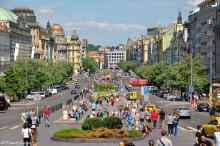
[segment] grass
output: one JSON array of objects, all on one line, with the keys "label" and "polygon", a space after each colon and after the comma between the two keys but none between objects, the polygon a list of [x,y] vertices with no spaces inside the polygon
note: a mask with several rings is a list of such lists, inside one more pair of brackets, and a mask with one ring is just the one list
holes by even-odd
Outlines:
[{"label": "grass", "polygon": [[97,138],[95,139],[102,138],[133,138],[142,137],[143,135],[143,133],[139,131],[135,130],[129,130],[113,129],[101,128],[90,130],[83,130],[77,129],[73,128],[75,129],[63,129],[56,132],[55,132],[53,136],[57,138],[83,138],[90,139]]}]

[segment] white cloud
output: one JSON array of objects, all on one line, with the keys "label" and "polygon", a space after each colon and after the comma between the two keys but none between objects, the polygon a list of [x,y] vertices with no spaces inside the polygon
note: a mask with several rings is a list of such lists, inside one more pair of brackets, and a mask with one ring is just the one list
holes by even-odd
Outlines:
[{"label": "white cloud", "polygon": [[53,14],[54,12],[54,10],[50,8],[42,8],[37,11],[41,14]]},{"label": "white cloud", "polygon": [[205,0],[187,0],[187,4],[191,7],[194,8],[200,3],[204,1]]},{"label": "white cloud", "polygon": [[145,26],[138,24],[125,24],[121,23],[115,24],[100,22],[92,21],[88,21],[90,22],[78,23],[66,23],[66,27],[69,28],[74,29],[72,28],[83,30],[81,29],[95,28],[104,30],[115,31],[122,31],[139,30],[145,30]]}]

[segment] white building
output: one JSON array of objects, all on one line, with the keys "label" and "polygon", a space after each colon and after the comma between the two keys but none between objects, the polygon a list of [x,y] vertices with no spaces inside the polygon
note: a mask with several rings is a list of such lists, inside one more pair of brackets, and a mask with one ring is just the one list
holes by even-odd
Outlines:
[{"label": "white building", "polygon": [[112,51],[106,52],[107,61],[107,65],[108,69],[118,69],[118,68],[117,64],[122,60],[126,60],[126,51],[122,50],[116,50]]}]

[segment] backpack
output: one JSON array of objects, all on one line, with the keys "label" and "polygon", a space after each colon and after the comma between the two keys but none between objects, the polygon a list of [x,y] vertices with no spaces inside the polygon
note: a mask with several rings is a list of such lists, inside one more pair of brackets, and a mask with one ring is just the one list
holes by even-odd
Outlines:
[{"label": "backpack", "polygon": [[173,125],[176,125],[174,126],[178,125],[179,120],[176,116],[176,118],[174,118],[173,123]]}]

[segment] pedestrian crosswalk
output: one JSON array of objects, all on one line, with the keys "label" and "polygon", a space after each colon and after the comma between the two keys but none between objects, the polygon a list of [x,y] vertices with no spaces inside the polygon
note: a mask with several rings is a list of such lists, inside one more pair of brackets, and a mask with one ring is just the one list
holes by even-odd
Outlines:
[{"label": "pedestrian crosswalk", "polygon": [[197,130],[198,129],[188,126],[190,127],[182,127],[180,126],[177,128],[185,132],[196,132]]},{"label": "pedestrian crosswalk", "polygon": [[21,128],[21,125],[15,125],[13,126],[6,126],[0,127],[0,130],[15,130]]}]

